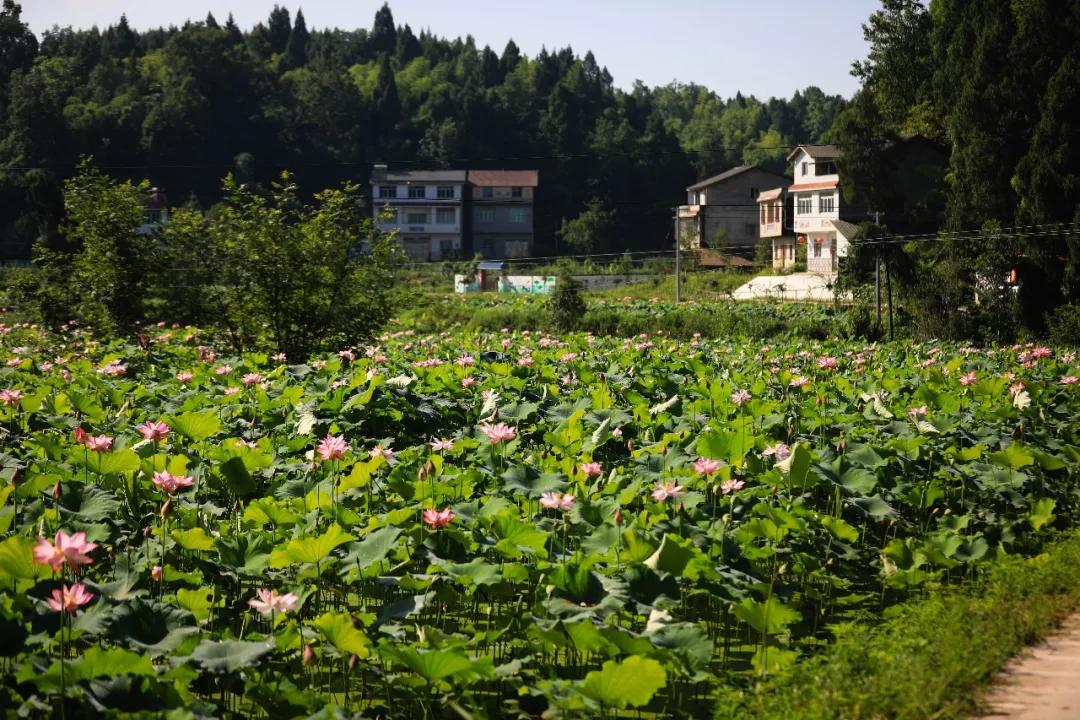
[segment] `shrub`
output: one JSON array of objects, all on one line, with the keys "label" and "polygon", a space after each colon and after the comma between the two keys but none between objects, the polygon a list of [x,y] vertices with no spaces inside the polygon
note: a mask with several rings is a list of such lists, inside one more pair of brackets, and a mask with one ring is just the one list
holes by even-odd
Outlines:
[{"label": "shrub", "polygon": [[1047,323],[1048,334],[1051,340],[1057,344],[1072,346],[1080,345],[1080,305],[1069,304],[1058,307],[1048,316]]},{"label": "shrub", "polygon": [[581,284],[569,276],[563,276],[558,279],[555,288],[548,301],[547,307],[555,326],[562,331],[575,329],[580,323],[587,310],[587,306],[583,297]]}]

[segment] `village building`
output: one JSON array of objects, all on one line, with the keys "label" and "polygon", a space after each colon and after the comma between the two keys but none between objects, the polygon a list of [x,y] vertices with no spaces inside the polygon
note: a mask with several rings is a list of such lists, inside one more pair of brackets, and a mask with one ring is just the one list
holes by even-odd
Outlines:
[{"label": "village building", "polygon": [[757,200],[761,191],[787,183],[786,177],[755,166],[741,165],[687,187],[687,203],[678,207],[678,230],[681,247],[688,249],[708,248],[752,258],[759,237]]}]

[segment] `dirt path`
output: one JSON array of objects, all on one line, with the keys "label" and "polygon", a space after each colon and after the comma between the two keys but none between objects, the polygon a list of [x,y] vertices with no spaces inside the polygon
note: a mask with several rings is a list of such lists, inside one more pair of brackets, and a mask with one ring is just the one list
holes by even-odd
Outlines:
[{"label": "dirt path", "polygon": [[1021,720],[1077,720],[1080,716],[1080,615],[1073,615],[1065,621],[1059,631],[1010,661],[995,680],[995,685],[985,698],[986,709],[981,718],[1007,718]]}]

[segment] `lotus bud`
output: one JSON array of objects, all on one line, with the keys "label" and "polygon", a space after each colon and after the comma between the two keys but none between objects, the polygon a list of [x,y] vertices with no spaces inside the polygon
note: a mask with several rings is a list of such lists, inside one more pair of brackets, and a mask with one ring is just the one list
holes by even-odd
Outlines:
[{"label": "lotus bud", "polygon": [[302,657],[302,661],[304,665],[310,665],[314,664],[316,660],[312,644],[309,643],[304,646]]},{"label": "lotus bud", "polygon": [[682,514],[685,513],[685,508],[684,504],[680,502],[677,509],[678,513]]},{"label": "lotus bud", "polygon": [[155,565],[151,571],[151,575],[152,579],[156,582],[161,582],[163,577],[163,568],[159,565]]},{"label": "lotus bud", "polygon": [[145,527],[144,527],[142,532],[143,532],[144,537],[149,537],[152,533],[153,530],[151,526],[147,526]]},{"label": "lotus bud", "polygon": [[240,514],[238,513],[240,513],[242,509],[242,505],[239,499],[238,499],[234,502],[233,509],[234,513]]},{"label": "lotus bud", "polygon": [[1023,434],[1023,428],[1022,424],[1016,426],[1013,430],[1011,435],[1013,439],[1020,439]]},{"label": "lotus bud", "polygon": [[355,669],[358,664],[359,660],[357,655],[354,654],[349,656],[348,666],[350,671]]},{"label": "lotus bud", "polygon": [[614,517],[614,521],[616,525],[621,525],[623,522],[623,516],[621,508],[617,508]]},{"label": "lotus bud", "polygon": [[633,452],[633,442],[632,440],[628,440],[626,445],[627,447],[628,452]]},{"label": "lotus bud", "polygon": [[61,482],[57,481],[54,485],[51,491],[51,495],[54,500],[59,500],[62,495],[62,489]]},{"label": "lotus bud", "polygon": [[163,505],[160,511],[161,518],[164,519],[171,514],[172,510],[172,500],[170,497]]}]

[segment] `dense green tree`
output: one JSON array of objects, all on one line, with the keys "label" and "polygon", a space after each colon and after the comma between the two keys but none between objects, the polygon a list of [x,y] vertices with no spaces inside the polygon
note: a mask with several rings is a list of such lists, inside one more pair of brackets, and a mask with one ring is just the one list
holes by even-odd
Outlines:
[{"label": "dense green tree", "polygon": [[276,54],[284,53],[290,35],[292,31],[292,24],[288,9],[275,4],[269,16],[267,26],[266,35],[271,51]]},{"label": "dense green tree", "polygon": [[580,214],[571,220],[564,219],[561,227],[557,234],[575,254],[587,254],[606,251],[611,244],[614,225],[615,211],[604,208],[600,198],[591,198]]},{"label": "dense green tree", "polygon": [[298,10],[284,50],[284,69],[300,68],[308,62],[308,48],[310,37],[302,11]]}]

